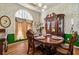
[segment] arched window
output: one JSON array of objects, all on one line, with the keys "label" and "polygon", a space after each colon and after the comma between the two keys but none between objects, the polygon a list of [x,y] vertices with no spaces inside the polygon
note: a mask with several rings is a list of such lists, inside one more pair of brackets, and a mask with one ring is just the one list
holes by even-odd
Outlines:
[{"label": "arched window", "polygon": [[28,12],[25,10],[18,10],[15,15],[15,17],[28,20],[33,20],[32,15]]},{"label": "arched window", "polygon": [[25,10],[18,10],[15,14],[15,19],[16,23],[15,21],[16,25],[16,30],[15,28],[16,33],[15,31],[16,35],[14,36],[16,36],[16,40],[25,39],[26,39],[26,34],[29,24],[28,22],[27,24],[27,21],[31,21],[30,25],[32,23],[33,19],[31,14]]}]

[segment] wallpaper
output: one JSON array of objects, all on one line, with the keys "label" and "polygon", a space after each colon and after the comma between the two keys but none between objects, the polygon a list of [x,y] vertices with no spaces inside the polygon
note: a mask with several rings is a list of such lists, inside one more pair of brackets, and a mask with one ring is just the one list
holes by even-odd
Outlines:
[{"label": "wallpaper", "polygon": [[41,20],[43,24],[43,27],[45,25],[44,21],[44,17],[45,18],[47,14],[53,13],[53,12],[57,14],[65,14],[64,28],[64,30],[66,34],[70,34],[71,26],[72,26],[71,21],[72,18],[74,21],[74,28],[73,28],[75,32],[76,30],[79,34],[79,4],[77,3],[62,3],[64,4],[60,4],[53,7],[52,6],[44,12],[43,12],[41,16],[42,16],[41,19]]}]

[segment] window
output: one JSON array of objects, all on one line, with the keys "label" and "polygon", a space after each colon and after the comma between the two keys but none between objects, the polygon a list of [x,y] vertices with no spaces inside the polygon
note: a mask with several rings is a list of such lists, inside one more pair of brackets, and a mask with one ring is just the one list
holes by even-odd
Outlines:
[{"label": "window", "polygon": [[[16,30],[16,34],[15,37],[16,35],[16,40],[26,39],[26,35],[27,29],[26,27],[29,25],[26,21],[25,23],[26,19],[28,21],[30,21],[28,20],[33,21],[32,15],[28,12],[25,10],[18,10],[15,14],[16,26],[15,24],[16,27],[15,32]],[[17,23],[17,21],[18,21],[18,22]]]},{"label": "window", "polygon": [[29,20],[33,20],[32,15],[28,12],[25,10],[18,10],[15,15],[15,17],[24,19]]}]

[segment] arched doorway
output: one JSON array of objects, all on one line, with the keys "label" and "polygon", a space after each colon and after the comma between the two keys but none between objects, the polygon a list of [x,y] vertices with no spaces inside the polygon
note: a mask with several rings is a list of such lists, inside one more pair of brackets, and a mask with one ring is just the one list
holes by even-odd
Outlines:
[{"label": "arched doorway", "polygon": [[15,21],[16,25],[14,26],[16,27],[15,30],[15,40],[19,40],[26,39],[26,37],[27,39],[26,34],[28,27],[31,27],[33,19],[31,14],[28,12],[24,10],[18,10],[15,15]]}]

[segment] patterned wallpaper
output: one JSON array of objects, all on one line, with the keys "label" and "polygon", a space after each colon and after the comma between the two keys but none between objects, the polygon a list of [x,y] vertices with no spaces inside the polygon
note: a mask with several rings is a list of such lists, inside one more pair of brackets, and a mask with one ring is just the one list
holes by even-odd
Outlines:
[{"label": "patterned wallpaper", "polygon": [[76,32],[77,30],[79,34],[79,4],[78,3],[74,4],[76,3],[64,3],[66,4],[62,3],[64,4],[60,4],[56,6],[49,8],[49,9],[42,13],[41,21],[43,22],[43,26],[44,24],[44,19],[46,15],[51,13],[54,12],[57,14],[61,14],[59,13],[65,14],[65,27],[64,25],[65,29],[64,27],[65,33],[69,34],[71,29],[71,19],[74,19],[74,29]]},{"label": "patterned wallpaper", "polygon": [[[11,33],[15,34],[15,25],[16,27],[15,20],[15,13],[19,10],[24,10],[28,12],[32,15],[34,21],[32,22],[36,23],[34,22],[39,23],[38,19],[39,21],[40,19],[40,13],[34,11],[27,8],[23,7],[20,5],[16,3],[0,3],[0,17],[3,15],[8,15],[6,16],[10,17],[11,21],[11,26],[6,29],[7,34],[13,34]],[[35,27],[33,23],[33,30],[35,30]],[[0,26],[0,28],[4,28],[2,27]]]}]

